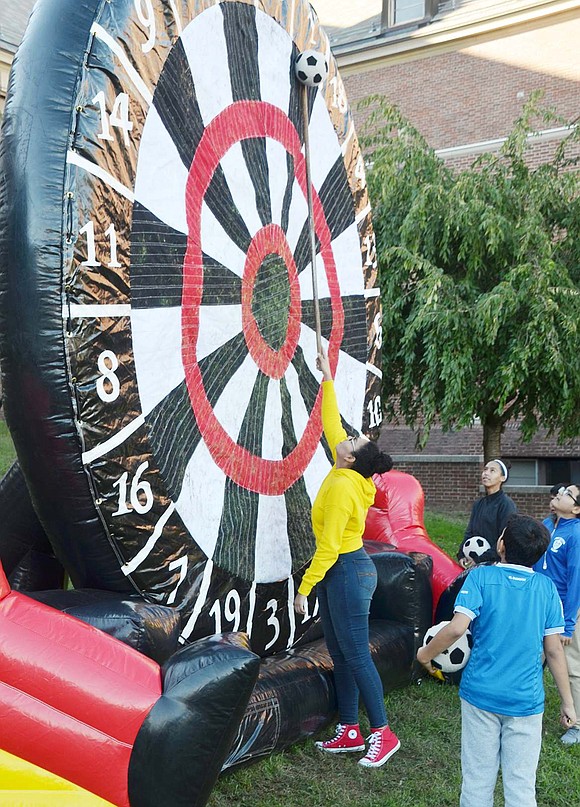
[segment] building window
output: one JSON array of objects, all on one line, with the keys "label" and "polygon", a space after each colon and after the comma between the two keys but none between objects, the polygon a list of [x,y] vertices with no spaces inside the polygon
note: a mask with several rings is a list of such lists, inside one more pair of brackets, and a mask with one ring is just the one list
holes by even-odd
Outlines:
[{"label": "building window", "polygon": [[509,472],[508,485],[525,486],[535,486],[539,484],[538,479],[538,469],[536,460],[530,459],[520,460],[510,459],[511,466]]},{"label": "building window", "polygon": [[550,458],[528,459],[510,459],[511,464],[508,485],[527,486],[543,485],[551,487],[556,484],[575,484],[580,486],[580,460],[576,458]]},{"label": "building window", "polygon": [[573,458],[556,458],[552,459],[547,459],[543,460],[545,479],[545,484],[552,486],[559,483],[580,485],[580,460]]},{"label": "building window", "polygon": [[381,24],[383,30],[391,28],[414,24],[418,24],[429,20],[437,13],[438,7],[438,0],[383,0]]}]

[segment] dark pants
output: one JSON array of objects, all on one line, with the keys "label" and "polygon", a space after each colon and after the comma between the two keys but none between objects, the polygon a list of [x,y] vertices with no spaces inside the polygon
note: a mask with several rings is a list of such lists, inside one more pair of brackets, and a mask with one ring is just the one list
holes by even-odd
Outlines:
[{"label": "dark pants", "polygon": [[317,585],[317,594],[326,643],[334,664],[334,674],[340,722],[349,725],[358,723],[359,692],[365,706],[372,728],[378,728],[387,724],[382,683],[371,656],[369,646],[369,614],[371,599],[377,584],[376,568],[363,548],[353,552],[339,555],[336,562]]}]

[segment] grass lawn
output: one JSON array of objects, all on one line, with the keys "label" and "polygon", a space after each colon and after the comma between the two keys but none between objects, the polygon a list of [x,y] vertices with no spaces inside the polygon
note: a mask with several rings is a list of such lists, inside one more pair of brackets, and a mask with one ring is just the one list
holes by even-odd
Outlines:
[{"label": "grass lawn", "polygon": [[[459,759],[460,737],[459,701],[456,687],[440,684],[428,678],[387,694],[385,698],[391,724],[401,740],[401,749],[385,766],[377,770],[364,770],[357,765],[358,754],[333,756],[321,754],[310,740],[249,766],[224,774],[217,783],[208,803],[209,807],[448,807],[457,806],[461,779]],[[538,807],[570,807],[580,802],[580,746],[565,749],[558,740],[561,733],[557,720],[559,709],[557,693],[550,674],[545,675],[547,697],[543,747],[538,774]],[[426,512],[425,525],[430,538],[453,556],[461,541],[467,517]],[[0,477],[15,459],[14,449],[5,423],[0,420]],[[502,807],[504,801],[498,784],[496,807]],[[363,731],[369,729],[366,717],[361,715]]]},{"label": "grass lawn", "polygon": [[16,455],[10,434],[4,420],[0,420],[0,478],[2,478],[14,460]]},{"label": "grass lawn", "polygon": [[432,541],[442,548],[446,553],[455,558],[457,550],[462,542],[468,519],[468,513],[463,517],[456,515],[448,515],[427,511],[424,517],[424,523],[428,534]]},{"label": "grass lawn", "polygon": [[[390,720],[401,741],[401,749],[385,766],[376,770],[363,770],[357,763],[358,755],[324,755],[315,748],[312,740],[242,769],[225,774],[220,778],[208,802],[208,807],[350,807],[450,807],[458,805],[461,776],[459,759],[460,739],[459,701],[456,687],[439,684],[429,679],[389,693],[385,698]],[[537,788],[539,807],[570,807],[578,802],[580,791],[580,746],[564,748],[558,740],[561,732],[557,723],[558,699],[551,677],[546,674],[547,699],[543,746],[538,773]],[[499,782],[495,801],[496,807],[505,805]]]},{"label": "grass lawn", "polygon": [[[454,807],[458,805],[461,779],[459,755],[460,751],[460,712],[457,687],[438,683],[428,677],[401,689],[388,693],[385,698],[390,721],[401,741],[401,749],[383,768],[365,771],[357,763],[358,755],[324,755],[315,748],[313,739],[244,768],[224,774],[218,781],[207,807]],[[566,748],[558,741],[562,731],[558,725],[559,701],[553,680],[548,671],[545,675],[546,699],[543,748],[538,771],[537,790],[539,807],[569,807],[580,802],[580,746]],[[467,518],[428,512],[425,516],[425,525],[431,539],[453,556],[462,540]],[[504,807],[500,780],[496,789],[495,807]],[[361,713],[363,732],[369,727],[365,715]]]}]

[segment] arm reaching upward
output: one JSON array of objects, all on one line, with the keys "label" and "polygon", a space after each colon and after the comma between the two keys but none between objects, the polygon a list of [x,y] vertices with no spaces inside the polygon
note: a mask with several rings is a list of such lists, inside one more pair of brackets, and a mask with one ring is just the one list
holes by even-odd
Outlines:
[{"label": "arm reaching upward", "polygon": [[323,376],[323,381],[333,380],[333,378],[327,353],[322,349],[317,356],[316,364],[318,369],[322,372]]}]

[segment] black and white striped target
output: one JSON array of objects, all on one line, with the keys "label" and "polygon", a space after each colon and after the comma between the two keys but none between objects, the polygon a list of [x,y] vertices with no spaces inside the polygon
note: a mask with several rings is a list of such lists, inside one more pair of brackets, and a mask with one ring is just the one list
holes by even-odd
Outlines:
[{"label": "black and white striped target", "polygon": [[73,105],[80,113],[65,165],[68,232],[63,234],[65,298],[63,309],[67,368],[74,397],[75,423],[98,520],[127,580],[147,596],[184,610],[184,640],[222,630],[248,630],[256,651],[268,653],[293,645],[314,615],[296,624],[292,604],[300,574],[315,550],[309,509],[331,463],[322,437],[320,375],[315,366],[316,352],[303,120],[294,60],[306,48],[325,52],[331,66],[325,89],[307,89],[317,279],[323,339],[335,374],[341,413],[348,429],[370,431],[380,424],[380,317],[375,250],[362,159],[341,82],[325,36],[307,2],[163,2],[103,3],[91,26],[92,38]]}]

